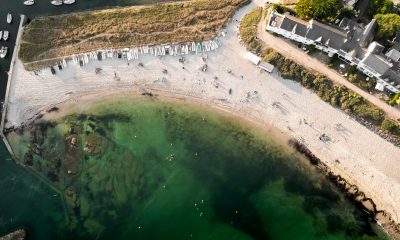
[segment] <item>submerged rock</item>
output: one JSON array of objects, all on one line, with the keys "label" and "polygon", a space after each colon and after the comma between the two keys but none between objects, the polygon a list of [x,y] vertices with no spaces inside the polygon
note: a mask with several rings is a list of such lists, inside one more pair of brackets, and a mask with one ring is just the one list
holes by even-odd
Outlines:
[{"label": "submerged rock", "polygon": [[66,136],[65,143],[66,147],[64,161],[62,161],[62,168],[66,174],[70,175],[74,175],[78,174],[80,165],[80,150],[79,139],[77,135],[71,135],[67,137]]},{"label": "submerged rock", "polygon": [[95,156],[99,155],[103,153],[107,146],[107,140],[103,137],[100,135],[96,133],[92,133],[87,136],[85,142],[85,146],[84,151],[89,154],[93,156]]},{"label": "submerged rock", "polygon": [[47,128],[46,124],[48,123],[39,123],[41,124],[37,124],[33,125],[33,126],[30,132],[32,138],[32,142],[39,145],[39,146],[43,144],[44,142],[44,140],[45,132]]},{"label": "submerged rock", "polygon": [[26,154],[25,152],[24,159],[24,164],[28,166],[33,166],[33,156],[29,150]]},{"label": "submerged rock", "polygon": [[26,238],[26,231],[23,229],[19,229],[6,235],[2,237],[0,237],[0,240],[25,240]]},{"label": "submerged rock", "polygon": [[80,204],[79,203],[79,196],[78,192],[71,187],[70,187],[65,190],[65,195],[66,203],[68,207],[68,209],[75,209],[79,208]]}]

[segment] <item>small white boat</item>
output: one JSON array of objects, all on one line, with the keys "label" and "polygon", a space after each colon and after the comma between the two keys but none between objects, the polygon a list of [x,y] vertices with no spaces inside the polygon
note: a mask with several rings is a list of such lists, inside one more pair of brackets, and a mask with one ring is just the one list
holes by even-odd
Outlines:
[{"label": "small white boat", "polygon": [[63,4],[62,0],[54,0],[50,2],[52,3],[50,4],[57,6],[59,6]]},{"label": "small white boat", "polygon": [[27,0],[23,2],[23,4],[29,6],[34,5],[35,1],[34,3],[34,0]]},{"label": "small white boat", "polygon": [[3,38],[6,42],[8,40],[9,36],[9,32],[5,30],[3,33]]},{"label": "small white boat", "polygon": [[70,5],[75,3],[77,1],[73,0],[63,0],[63,3],[67,5]]},{"label": "small white boat", "polygon": [[6,47],[2,46],[0,50],[0,58],[5,58],[7,54],[8,51],[8,47]]},{"label": "small white boat", "polygon": [[7,23],[9,23],[9,25],[12,21],[12,14],[8,13],[7,16]]},{"label": "small white boat", "polygon": [[0,40],[2,40],[3,35],[3,31],[0,31]]}]

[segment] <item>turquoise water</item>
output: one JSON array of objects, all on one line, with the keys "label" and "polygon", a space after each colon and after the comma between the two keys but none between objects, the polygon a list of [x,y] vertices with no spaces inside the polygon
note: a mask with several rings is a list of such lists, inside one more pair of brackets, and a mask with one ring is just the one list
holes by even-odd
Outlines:
[{"label": "turquoise water", "polygon": [[[277,141],[277,136],[258,131],[241,122],[200,107],[183,104],[156,101],[145,98],[120,99],[100,104],[82,112],[51,122],[39,122],[31,129],[12,134],[10,138],[21,163],[28,164],[27,170],[15,167],[13,162],[1,160],[0,175],[7,177],[0,181],[0,190],[5,197],[0,198],[0,234],[18,227],[26,227],[32,239],[357,239],[385,239],[368,220],[368,216],[361,210],[356,208],[323,176],[282,142]],[[36,172],[44,179],[43,184],[27,172]]]}]

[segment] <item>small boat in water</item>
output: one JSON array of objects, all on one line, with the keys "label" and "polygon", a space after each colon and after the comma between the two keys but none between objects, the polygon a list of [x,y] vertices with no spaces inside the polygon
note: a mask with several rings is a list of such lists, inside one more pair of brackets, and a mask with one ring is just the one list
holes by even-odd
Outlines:
[{"label": "small boat in water", "polygon": [[77,1],[73,0],[63,0],[63,3],[67,5],[73,4]]},{"label": "small boat in water", "polygon": [[23,4],[29,6],[34,5],[35,1],[34,3],[34,0],[27,0],[23,2]]},{"label": "small boat in water", "polygon": [[7,23],[9,23],[9,25],[12,21],[12,14],[8,13],[7,16]]},{"label": "small boat in water", "polygon": [[0,40],[2,40],[3,35],[3,31],[0,31]]},{"label": "small boat in water", "polygon": [[61,0],[55,0],[51,1],[51,4],[57,6],[59,6],[63,4],[63,1]]},{"label": "small boat in water", "polygon": [[3,33],[3,38],[6,42],[8,40],[9,36],[9,32],[5,30]]},{"label": "small boat in water", "polygon": [[0,50],[0,58],[5,58],[6,56],[8,51],[8,47],[2,46]]}]

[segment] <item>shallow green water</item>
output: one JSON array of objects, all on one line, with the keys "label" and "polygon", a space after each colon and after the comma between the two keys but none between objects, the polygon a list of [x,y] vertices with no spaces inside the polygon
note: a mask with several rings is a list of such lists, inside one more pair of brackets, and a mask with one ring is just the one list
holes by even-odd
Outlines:
[{"label": "shallow green water", "polygon": [[[85,238],[114,239],[378,239],[364,212],[355,208],[332,184],[289,149],[279,144],[272,139],[226,117],[198,107],[140,99],[126,99],[96,106],[89,111],[68,117],[54,124],[44,123],[37,125],[35,137],[27,131],[22,135],[12,135],[13,145],[22,162],[31,165],[30,169],[40,174],[57,189],[58,193],[52,190],[22,169],[9,167],[13,164],[10,160],[1,162],[0,175],[8,177],[0,181],[0,190],[5,197],[0,198],[0,234],[17,227],[26,227],[33,239],[81,239]],[[14,172],[5,172],[11,168]]]}]

